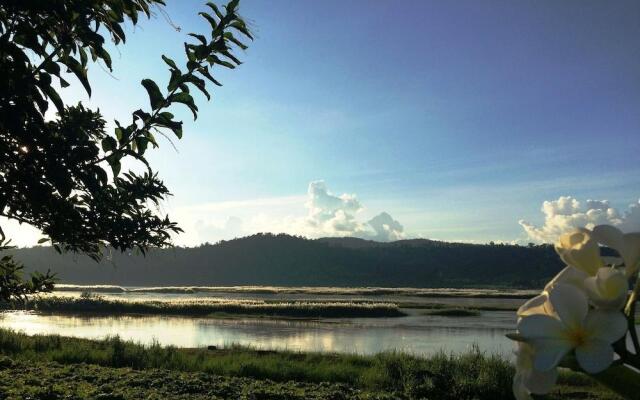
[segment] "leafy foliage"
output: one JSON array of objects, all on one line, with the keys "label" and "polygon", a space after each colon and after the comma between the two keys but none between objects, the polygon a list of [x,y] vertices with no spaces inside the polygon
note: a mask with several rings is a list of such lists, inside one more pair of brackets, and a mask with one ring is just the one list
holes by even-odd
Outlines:
[{"label": "leafy foliage", "polygon": [[[19,263],[10,255],[5,255],[0,260],[0,300],[7,302],[17,298],[24,298],[26,295],[35,293],[44,290],[49,291],[53,289],[53,276],[48,272],[45,274],[35,272],[31,275],[30,280],[26,281],[22,279],[22,271],[24,267]],[[0,242],[0,251],[7,250],[12,248]]]},{"label": "leafy foliage", "polygon": [[[210,25],[210,35],[190,34],[190,40],[184,44],[186,63],[182,66],[165,56],[161,57],[169,67],[170,77],[165,91],[154,80],[144,79],[140,82],[149,95],[149,106],[133,111],[129,124],[116,121],[114,132],[107,132],[106,123],[99,112],[85,108],[81,103],[72,107],[65,104],[59,92],[74,76],[90,96],[89,63],[101,62],[111,70],[112,64],[107,44],[109,38],[115,47],[126,42],[125,23],[138,24],[140,17],[152,17],[152,9],[164,6],[163,0],[6,0],[0,4],[0,90],[0,215],[36,227],[48,237],[57,251],[83,252],[98,261],[106,245],[121,251],[135,247],[143,253],[149,248],[170,245],[170,235],[181,231],[176,223],[158,214],[155,207],[171,193],[144,158],[148,147],[158,147],[156,135],[183,137],[182,123],[168,110],[178,103],[187,107],[197,119],[198,109],[190,92],[194,88],[210,98],[207,81],[219,86],[219,82],[211,74],[213,67],[234,68],[241,63],[232,50],[246,47],[240,40],[252,37],[244,22],[237,14],[238,0],[232,0],[223,8],[207,2],[209,13],[199,13]],[[122,162],[127,159],[137,160],[144,166],[142,173],[122,172]],[[19,279],[10,259],[0,262],[7,282]],[[44,116],[52,104],[58,116],[51,120]],[[48,281],[35,280],[46,290]],[[12,287],[6,286],[0,290],[9,293]],[[0,227],[0,239],[6,239]]]}]

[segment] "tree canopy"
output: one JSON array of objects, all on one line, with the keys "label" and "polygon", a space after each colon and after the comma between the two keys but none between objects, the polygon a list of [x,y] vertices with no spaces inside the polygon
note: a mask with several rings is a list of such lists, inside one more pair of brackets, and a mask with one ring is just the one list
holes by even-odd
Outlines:
[{"label": "tree canopy", "polygon": [[[217,68],[234,68],[242,63],[233,52],[245,48],[244,40],[253,38],[244,21],[238,14],[238,0],[233,0],[221,8],[210,2],[199,15],[207,21],[211,29],[208,34],[190,33],[184,45],[185,60],[179,63],[162,54],[169,73],[168,81],[161,85],[148,78],[140,81],[149,98],[149,104],[143,105],[124,120],[116,120],[112,131],[98,110],[92,110],[80,104],[68,106],[60,93],[76,79],[91,96],[91,82],[87,69],[93,63],[101,63],[112,71],[110,51],[126,43],[127,24],[136,25],[164,9],[164,0],[5,0],[0,3],[0,175],[0,216],[28,224],[40,230],[58,252],[68,251],[85,253],[97,261],[106,247],[122,251],[136,247],[143,253],[151,247],[162,247],[170,244],[171,235],[181,231],[177,224],[159,213],[156,206],[171,193],[146,159],[147,149],[158,147],[158,136],[182,138],[182,124],[170,110],[177,104],[186,106],[197,119],[198,108],[190,91],[201,91],[209,100],[211,85],[221,85],[213,75]],[[20,276],[21,266],[6,255],[0,262],[0,299],[51,289],[52,274],[36,274],[26,282]],[[122,171],[122,164],[127,158],[141,163],[143,172]],[[6,249],[8,240],[0,225],[0,250]],[[47,112],[51,107],[57,112],[53,119]]]}]

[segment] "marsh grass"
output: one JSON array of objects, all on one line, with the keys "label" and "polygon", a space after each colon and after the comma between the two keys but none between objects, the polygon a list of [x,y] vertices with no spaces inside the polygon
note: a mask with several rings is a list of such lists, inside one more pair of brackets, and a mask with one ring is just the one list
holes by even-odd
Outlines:
[{"label": "marsh grass", "polygon": [[[374,395],[356,398],[379,399],[498,400],[512,399],[511,382],[514,371],[512,364],[501,357],[485,354],[475,347],[462,354],[438,353],[429,357],[419,357],[397,352],[388,352],[370,356],[341,354],[304,353],[280,351],[264,351],[238,346],[217,350],[195,349],[181,349],[154,344],[146,346],[124,341],[116,337],[96,341],[48,335],[29,336],[0,328],[0,370],[11,367],[16,362],[32,366],[47,376],[51,362],[72,366],[78,364],[99,366],[109,368],[129,368],[154,374],[154,381],[164,381],[179,373],[207,373],[227,377],[236,377],[265,380],[255,384],[268,386],[278,382],[293,388],[303,384],[318,384],[314,392],[309,392],[301,398],[353,398],[323,395],[319,391],[328,388],[325,383],[347,385],[342,391],[354,388]],[[556,400],[574,398],[597,400],[621,400],[584,375],[562,370],[555,392],[542,398]],[[93,377],[104,385],[116,385],[126,377],[113,378],[114,370],[94,368],[92,373],[101,375]],[[181,375],[180,382],[200,375]],[[191,393],[201,395],[198,388],[194,387]],[[270,399],[293,398],[273,395]],[[139,396],[147,389],[137,388]],[[125,371],[127,377],[134,373]]]},{"label": "marsh grass", "polygon": [[44,296],[32,298],[18,304],[5,304],[0,307],[7,309],[22,309],[61,313],[122,314],[152,314],[197,316],[218,315],[242,315],[302,318],[339,318],[362,317],[397,317],[406,315],[399,310],[398,304],[364,301],[290,301],[269,302],[261,300],[231,300],[211,298],[186,299],[178,300],[133,300],[106,298],[99,295],[84,294],[79,297],[71,296]]},{"label": "marsh grass", "polygon": [[279,382],[322,382],[341,383],[364,390],[391,392],[399,394],[406,398],[469,399],[510,399],[510,382],[513,371],[510,363],[500,357],[485,355],[476,348],[465,354],[459,355],[438,354],[428,358],[422,358],[396,352],[389,352],[371,356],[264,351],[237,346],[219,350],[163,348],[157,344],[146,346],[123,341],[117,337],[100,341],[39,335],[29,336],[7,330],[0,330],[0,353],[19,361],[44,362],[54,361],[63,364],[87,363],[108,367],[127,367],[140,370],[156,368],[180,371],[213,373],[218,375],[267,379]]}]

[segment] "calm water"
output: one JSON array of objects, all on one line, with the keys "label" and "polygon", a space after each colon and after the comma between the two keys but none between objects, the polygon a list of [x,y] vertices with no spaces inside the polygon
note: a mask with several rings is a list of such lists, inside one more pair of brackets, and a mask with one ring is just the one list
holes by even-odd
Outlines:
[{"label": "calm water", "polygon": [[371,354],[387,350],[400,350],[415,354],[426,355],[442,350],[449,352],[461,352],[469,349],[475,344],[488,353],[497,353],[511,358],[513,344],[503,335],[515,328],[515,312],[495,311],[483,312],[477,317],[445,317],[421,315],[421,310],[408,310],[410,315],[398,318],[372,318],[324,319],[315,321],[277,320],[258,318],[223,319],[165,316],[99,316],[87,317],[51,315],[23,312],[7,312],[0,315],[0,327],[9,328],[31,334],[54,334],[87,338],[102,338],[116,334],[125,339],[147,344],[156,341],[163,345],[172,345],[181,347],[224,346],[239,344],[264,349],[285,349],[299,351],[333,352]]}]

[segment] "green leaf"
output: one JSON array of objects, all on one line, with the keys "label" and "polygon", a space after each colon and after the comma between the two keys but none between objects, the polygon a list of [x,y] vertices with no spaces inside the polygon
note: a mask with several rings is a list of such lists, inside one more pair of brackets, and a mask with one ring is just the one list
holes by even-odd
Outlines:
[{"label": "green leaf", "polygon": [[116,177],[119,175],[121,169],[121,165],[119,157],[118,159],[114,154],[112,154],[106,159],[112,168],[113,176]]},{"label": "green leaf", "polygon": [[207,2],[206,5],[210,7],[214,12],[218,18],[222,20],[224,17],[224,16],[220,11],[219,9],[215,4],[211,2]]},{"label": "green leaf", "polygon": [[159,89],[157,85],[153,80],[149,79],[142,79],[141,83],[147,91],[149,96],[151,107],[154,110],[161,108],[165,101],[165,100]]},{"label": "green leaf", "polygon": [[[104,152],[107,152],[112,151],[117,148],[117,144],[116,140],[112,137],[111,136],[107,136],[101,141],[101,145]],[[115,128],[118,129],[120,128]]]},{"label": "green leaf", "polygon": [[218,22],[212,17],[208,14],[204,12],[197,13],[207,20],[213,29],[214,29],[218,26]]},{"label": "green leaf", "polygon": [[146,150],[149,140],[145,137],[137,137],[136,136],[135,141],[137,148],[138,154],[143,155]]},{"label": "green leaf", "polygon": [[209,68],[205,66],[199,70],[199,72],[213,83],[218,86],[222,86],[222,84],[215,79],[210,73],[208,69]]},{"label": "green leaf", "polygon": [[78,79],[82,84],[90,97],[91,95],[91,89],[90,84],[87,77],[87,70],[81,66],[81,65],[78,61],[71,57],[65,57],[61,60]]},{"label": "green leaf", "polygon": [[42,65],[42,66],[44,70],[51,74],[58,76],[60,75],[60,69],[59,65],[55,62],[54,62],[50,60],[46,62]]},{"label": "green leaf", "polygon": [[85,48],[80,47],[79,50],[81,62],[82,67],[86,67],[88,60],[86,52],[84,49]]},{"label": "green leaf", "polygon": [[169,91],[173,91],[174,89],[178,87],[178,85],[182,83],[182,73],[178,70],[172,70],[171,72],[171,76],[167,88]]},{"label": "green leaf", "polygon": [[104,61],[106,66],[108,67],[111,72],[112,70],[112,61],[110,55],[103,47],[98,47],[97,52],[98,56]]},{"label": "green leaf", "polygon": [[206,39],[205,36],[201,35],[202,34],[189,33],[188,35],[193,37],[197,39],[204,45],[208,44]]},{"label": "green leaf", "polygon": [[164,62],[172,68],[178,70],[180,70],[179,69],[176,64],[173,60],[169,58],[164,55],[161,56]]},{"label": "green leaf", "polygon": [[43,88],[41,88],[43,91],[47,96],[54,104],[59,113],[63,112],[64,110],[64,104],[62,100],[59,95],[54,88],[50,86],[46,86]]},{"label": "green leaf", "polygon": [[229,26],[237,30],[249,38],[249,39],[253,40],[254,38],[246,27],[245,23],[244,22],[240,20],[235,20],[237,21],[232,22]]},{"label": "green leaf", "polygon": [[188,106],[192,112],[194,116],[194,119],[197,119],[197,113],[198,109],[194,102],[193,97],[189,94],[184,92],[180,92],[175,94],[170,97],[170,101],[172,102],[176,102],[184,104]]},{"label": "green leaf", "polygon": [[243,50],[245,50],[249,47],[247,46],[236,38],[234,36],[231,32],[225,32],[224,35],[225,39],[229,40],[230,41],[235,44]]},{"label": "green leaf", "polygon": [[115,134],[118,141],[119,142],[121,143],[123,139],[124,135],[123,134],[123,130],[121,127],[117,127],[116,129],[115,127]]},{"label": "green leaf", "polygon": [[37,243],[40,244],[47,242],[50,239],[46,238],[42,238],[40,239],[39,239]]}]

